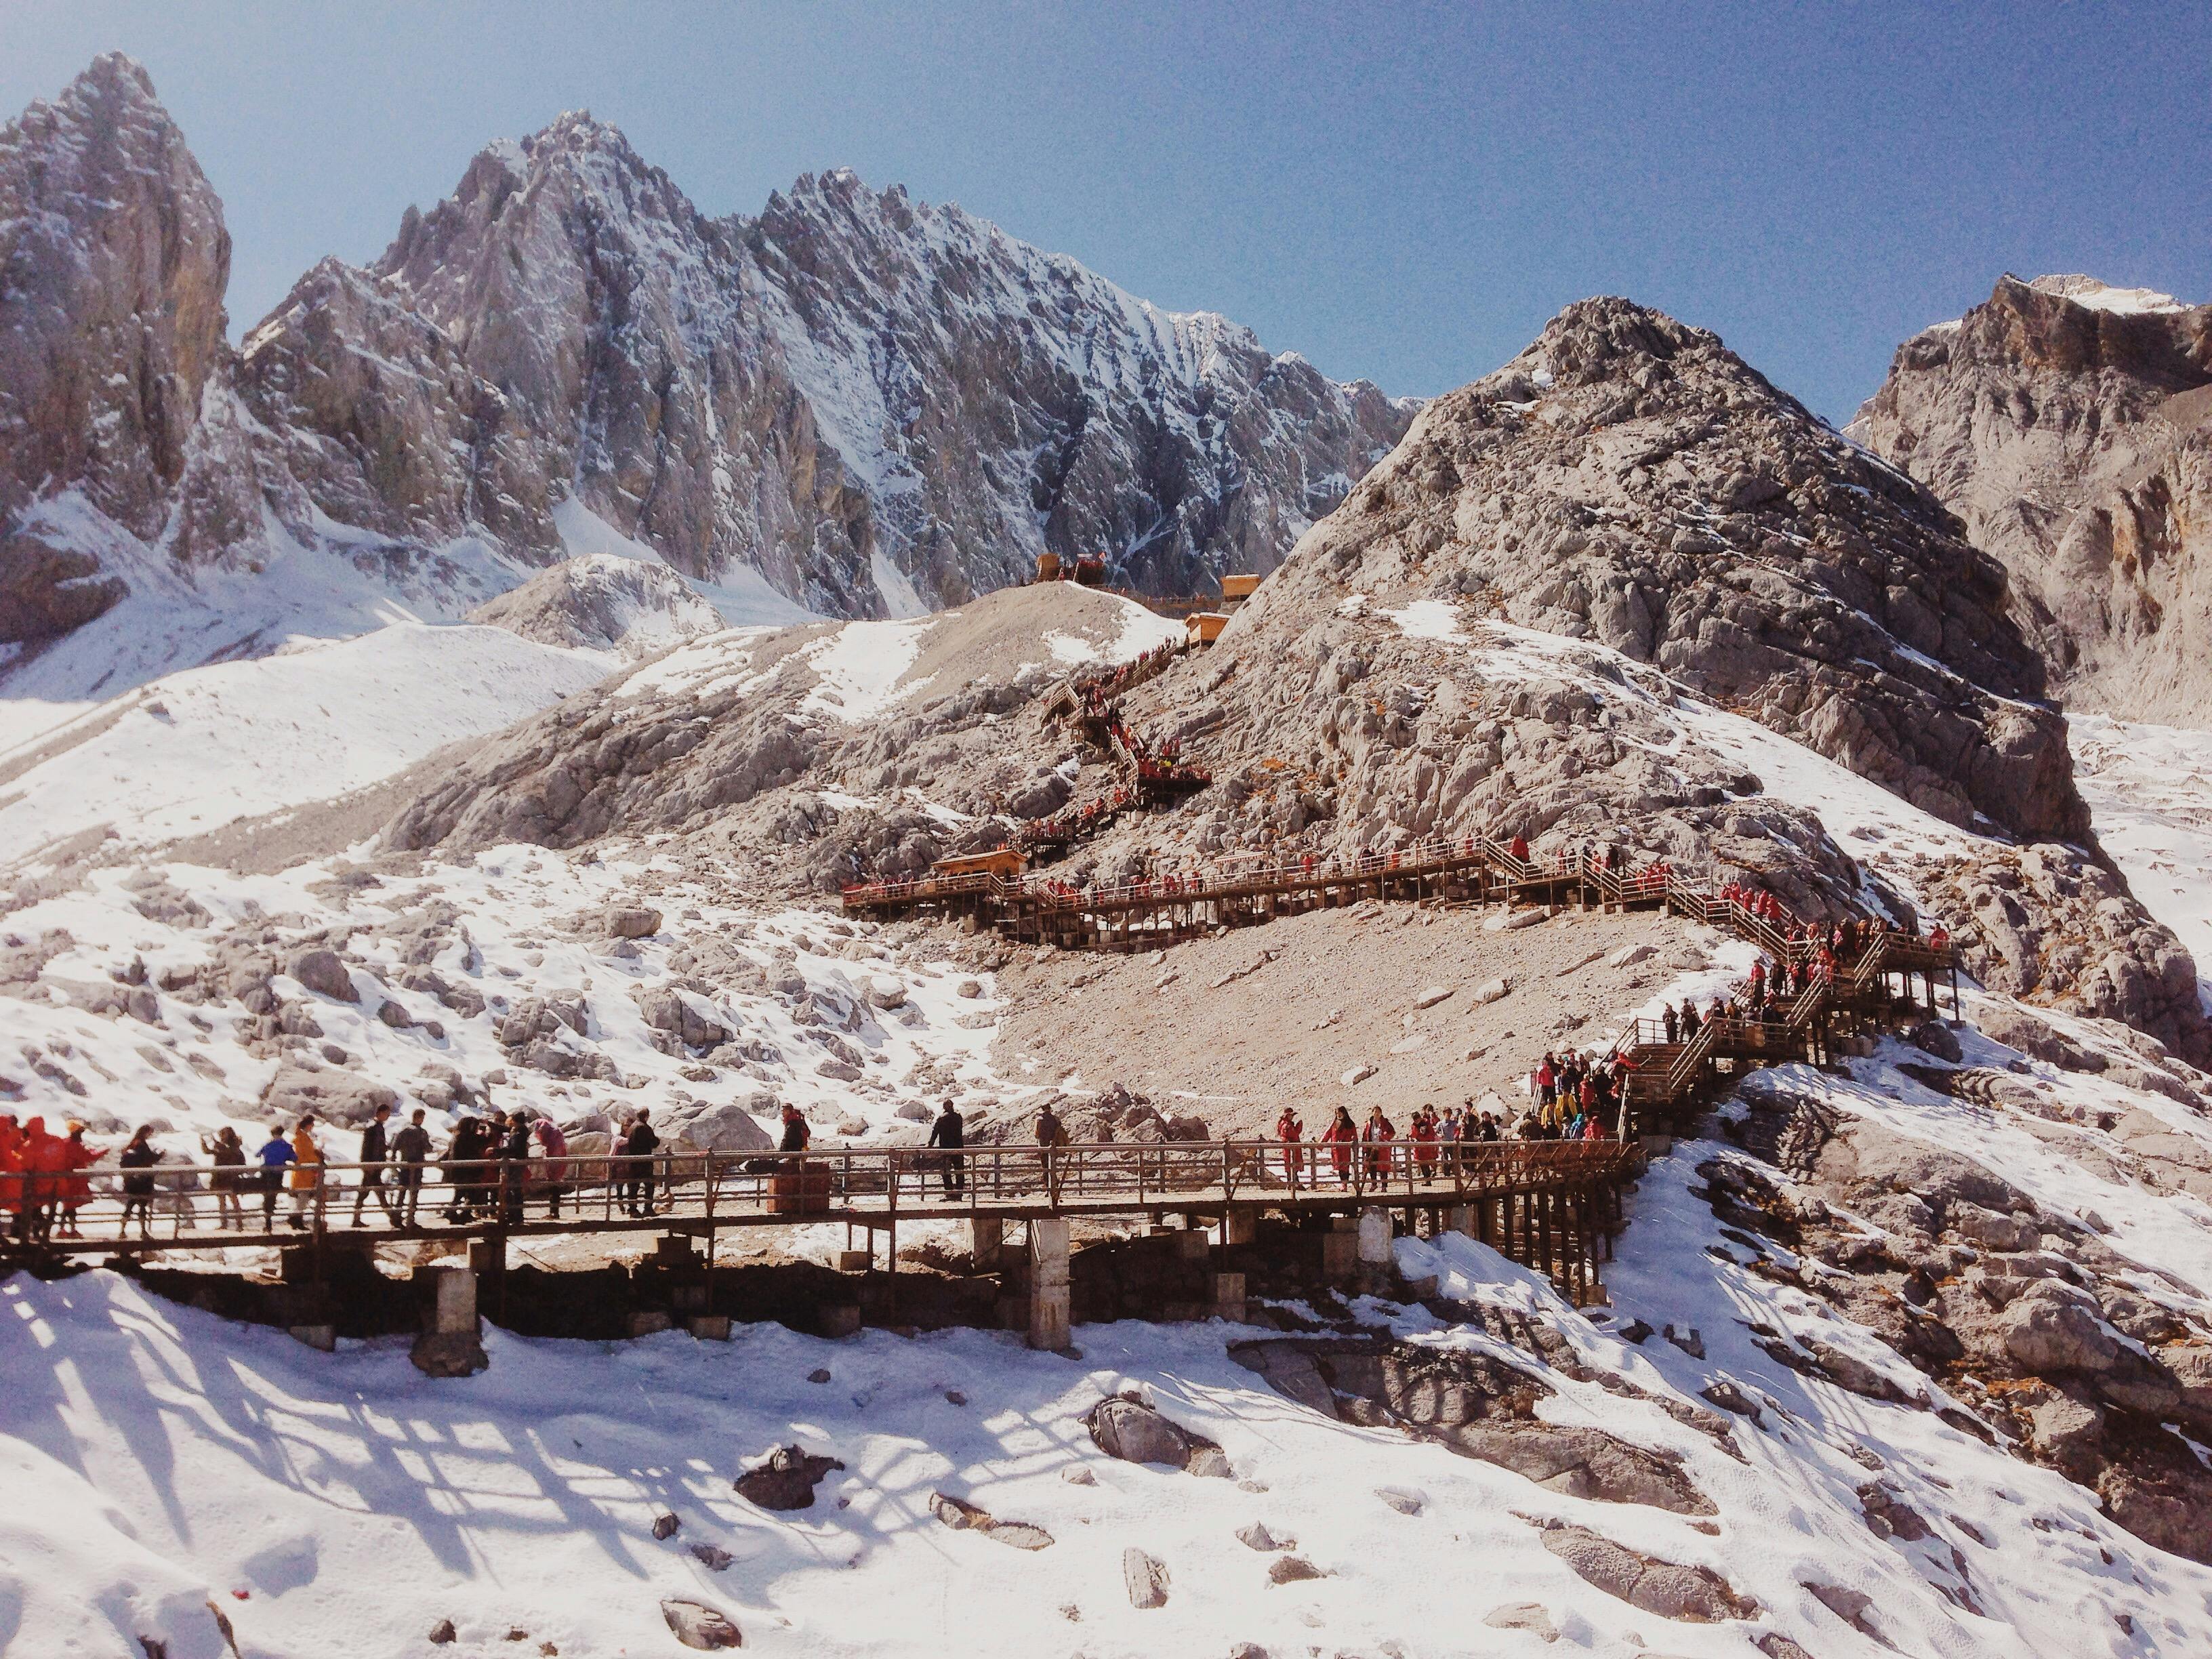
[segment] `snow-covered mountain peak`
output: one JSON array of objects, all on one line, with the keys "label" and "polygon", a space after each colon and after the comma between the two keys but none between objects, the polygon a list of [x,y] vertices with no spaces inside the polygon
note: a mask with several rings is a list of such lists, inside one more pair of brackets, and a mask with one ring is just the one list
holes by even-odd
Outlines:
[{"label": "snow-covered mountain peak", "polygon": [[2087,274],[2048,274],[2034,279],[2027,285],[2039,292],[2057,295],[2090,309],[2124,314],[2142,314],[2179,312],[2191,308],[2172,295],[2144,287],[2118,288]]}]

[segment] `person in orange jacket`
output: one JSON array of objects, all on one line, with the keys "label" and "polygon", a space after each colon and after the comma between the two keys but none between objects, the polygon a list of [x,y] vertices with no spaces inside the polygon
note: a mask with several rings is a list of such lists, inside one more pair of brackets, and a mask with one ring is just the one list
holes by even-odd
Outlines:
[{"label": "person in orange jacket", "polygon": [[84,1124],[73,1121],[69,1123],[61,1152],[64,1172],[58,1196],[60,1207],[60,1235],[64,1237],[82,1238],[77,1221],[78,1212],[92,1197],[91,1182],[85,1171],[99,1160],[101,1153],[84,1141]]},{"label": "person in orange jacket", "polygon": [[307,1224],[306,1215],[311,1199],[320,1182],[324,1158],[313,1133],[317,1120],[313,1113],[302,1115],[290,1140],[295,1159],[289,1176],[292,1210],[287,1224],[295,1229],[304,1229]]}]

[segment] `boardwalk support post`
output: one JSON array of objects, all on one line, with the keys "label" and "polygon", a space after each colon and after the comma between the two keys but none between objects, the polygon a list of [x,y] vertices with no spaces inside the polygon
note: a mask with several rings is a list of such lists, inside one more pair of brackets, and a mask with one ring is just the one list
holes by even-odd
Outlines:
[{"label": "boardwalk support post", "polygon": [[1358,1227],[1358,1255],[1362,1291],[1372,1295],[1386,1287],[1393,1259],[1391,1216],[1387,1209],[1371,1206],[1360,1211]]},{"label": "boardwalk support post", "polygon": [[1072,1331],[1069,1267],[1070,1222],[1064,1217],[1034,1218],[1029,1224],[1030,1249],[1029,1344],[1034,1349],[1063,1351],[1070,1346]]},{"label": "boardwalk support post", "polygon": [[1000,1218],[977,1216],[970,1219],[972,1262],[975,1272],[982,1273],[995,1272],[1000,1267],[1003,1250],[1005,1223]]}]

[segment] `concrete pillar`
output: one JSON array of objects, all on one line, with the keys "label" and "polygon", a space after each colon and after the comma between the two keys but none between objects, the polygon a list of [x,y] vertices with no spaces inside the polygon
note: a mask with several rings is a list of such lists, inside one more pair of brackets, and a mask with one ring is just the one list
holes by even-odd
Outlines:
[{"label": "concrete pillar", "polygon": [[979,1217],[971,1218],[971,1259],[975,1269],[979,1272],[993,1272],[1000,1268],[1003,1249],[1005,1224],[1002,1218]]},{"label": "concrete pillar", "polygon": [[1357,1237],[1353,1233],[1333,1231],[1321,1237],[1322,1279],[1333,1285],[1342,1285],[1353,1280],[1358,1273]]},{"label": "concrete pillar", "polygon": [[1474,1206],[1463,1205],[1450,1207],[1445,1215],[1445,1224],[1448,1230],[1472,1238],[1479,1237],[1476,1209]]},{"label": "concrete pillar", "polygon": [[1256,1241],[1259,1214],[1256,1209],[1232,1209],[1225,1212],[1222,1230],[1223,1243],[1226,1246],[1249,1244]]},{"label": "concrete pillar", "polygon": [[1246,1310],[1245,1275],[1240,1273],[1224,1273],[1213,1275],[1214,1303],[1213,1316],[1237,1324],[1243,1322]]},{"label": "concrete pillar", "polygon": [[1362,1267],[1388,1266],[1392,1260],[1392,1224],[1389,1211],[1377,1207],[1362,1209],[1358,1220],[1358,1259]]},{"label": "concrete pillar", "polygon": [[1365,1294],[1380,1295],[1389,1290],[1394,1273],[1394,1256],[1391,1246],[1393,1230],[1389,1211],[1376,1206],[1361,1210],[1357,1233],[1359,1286]]},{"label": "concrete pillar", "polygon": [[434,1287],[430,1329],[441,1334],[465,1333],[471,1336],[478,1334],[477,1279],[474,1269],[444,1265],[432,1270]]},{"label": "concrete pillar", "polygon": [[1069,1347],[1072,1335],[1069,1250],[1070,1224],[1065,1217],[1033,1219],[1030,1224],[1030,1249],[1029,1344],[1033,1348],[1057,1351]]},{"label": "concrete pillar", "polygon": [[418,1275],[428,1274],[432,1293],[424,1312],[426,1328],[415,1342],[410,1357],[417,1368],[434,1377],[465,1377],[485,1368],[489,1359],[481,1344],[477,1310],[477,1278],[474,1269],[453,1265],[440,1265],[417,1269]]}]

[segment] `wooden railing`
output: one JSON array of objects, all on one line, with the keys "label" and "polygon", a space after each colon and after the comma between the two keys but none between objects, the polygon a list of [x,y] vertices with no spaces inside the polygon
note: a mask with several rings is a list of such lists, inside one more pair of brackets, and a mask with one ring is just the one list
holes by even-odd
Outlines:
[{"label": "wooden railing", "polygon": [[[135,1244],[217,1248],[259,1237],[283,1243],[342,1233],[362,1237],[474,1236],[509,1231],[590,1233],[670,1218],[729,1225],[1011,1213],[1131,1213],[1194,1202],[1459,1200],[1559,1190],[1623,1177],[1638,1153],[1616,1141],[1293,1143],[1249,1139],[1070,1145],[982,1145],[957,1149],[835,1147],[802,1152],[606,1154],[407,1164],[331,1162],[278,1169],[167,1163],[143,1171],[0,1175],[0,1206],[17,1217],[8,1245],[72,1250]],[[154,1182],[143,1215],[132,1213],[122,1182],[134,1174]]]}]

